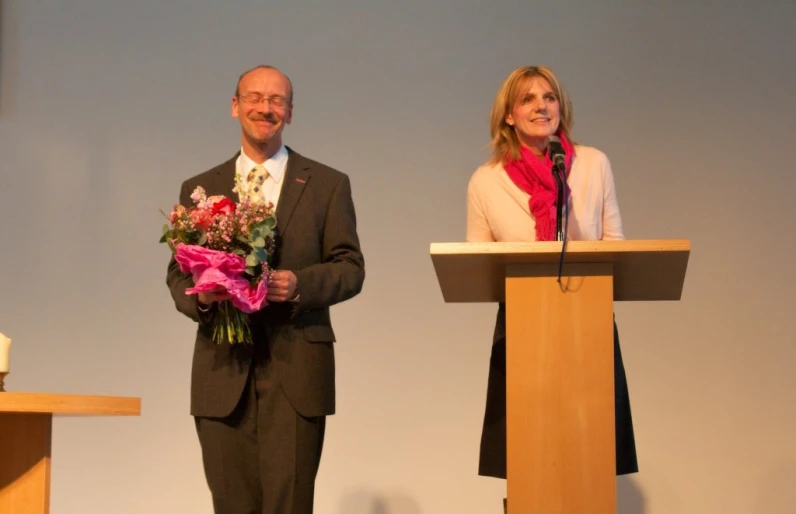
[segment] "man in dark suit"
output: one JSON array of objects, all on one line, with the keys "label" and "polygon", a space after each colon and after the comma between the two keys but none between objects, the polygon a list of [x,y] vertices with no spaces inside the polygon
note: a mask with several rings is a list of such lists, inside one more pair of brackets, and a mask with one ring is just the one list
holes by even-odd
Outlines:
[{"label": "man in dark suit", "polygon": [[293,93],[291,81],[273,66],[259,66],[241,74],[232,102],[232,116],[240,121],[242,149],[232,159],[183,182],[179,203],[190,206],[190,194],[200,184],[208,195],[226,195],[236,200],[232,192],[236,173],[245,183],[254,177],[249,172],[259,164],[266,168],[265,178],[258,190],[262,200],[276,204],[276,248],[265,308],[249,316],[254,344],[215,344],[212,340],[212,322],[217,303],[226,297],[218,293],[184,294],[193,284],[191,277],[181,272],[173,257],[168,266],[167,282],[177,310],[197,322],[191,385],[191,413],[195,419],[206,475],[216,514],[312,514],[314,486],[324,440],[325,416],[335,413],[334,335],[328,307],[360,293],[365,275],[348,175],[301,156],[282,144],[281,131],[292,121]]}]

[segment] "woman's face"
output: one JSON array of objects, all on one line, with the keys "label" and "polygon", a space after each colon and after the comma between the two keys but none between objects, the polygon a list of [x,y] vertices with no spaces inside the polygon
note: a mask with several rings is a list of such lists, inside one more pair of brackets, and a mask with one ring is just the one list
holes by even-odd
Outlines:
[{"label": "woman's face", "polygon": [[521,144],[541,154],[546,150],[550,136],[555,134],[559,126],[560,120],[560,110],[559,101],[548,81],[542,77],[537,76],[530,79],[526,87],[526,91],[521,94],[505,120],[507,124],[513,126]]}]

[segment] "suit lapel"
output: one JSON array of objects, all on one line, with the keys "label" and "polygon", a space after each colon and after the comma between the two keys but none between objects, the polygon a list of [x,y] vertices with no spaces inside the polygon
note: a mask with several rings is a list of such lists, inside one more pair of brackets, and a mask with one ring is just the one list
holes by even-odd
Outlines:
[{"label": "suit lapel", "polygon": [[310,167],[307,161],[297,153],[288,148],[289,155],[282,187],[276,211],[277,224],[277,228],[280,234],[284,234],[292,217],[298,202],[310,177]]},{"label": "suit lapel", "polygon": [[213,181],[211,184],[208,184],[206,192],[208,196],[219,195],[223,195],[228,197],[232,200],[238,202],[238,195],[232,192],[235,186],[234,182],[236,171],[236,163],[239,153],[239,151],[233,158],[219,166]]}]

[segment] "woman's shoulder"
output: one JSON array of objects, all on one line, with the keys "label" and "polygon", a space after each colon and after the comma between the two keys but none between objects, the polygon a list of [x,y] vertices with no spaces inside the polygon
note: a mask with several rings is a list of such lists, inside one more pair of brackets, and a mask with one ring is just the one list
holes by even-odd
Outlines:
[{"label": "woman's shoulder", "polygon": [[470,183],[477,183],[492,182],[499,178],[505,171],[501,163],[492,164],[487,162],[475,169],[470,178]]}]

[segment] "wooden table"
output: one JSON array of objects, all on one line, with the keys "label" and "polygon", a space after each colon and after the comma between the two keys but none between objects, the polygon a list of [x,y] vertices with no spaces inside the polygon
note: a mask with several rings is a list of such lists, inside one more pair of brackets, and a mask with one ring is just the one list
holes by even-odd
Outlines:
[{"label": "wooden table", "polygon": [[52,424],[53,415],[128,416],[139,416],[141,409],[141,398],[2,392],[0,396],[0,513],[17,514],[49,514]]}]

